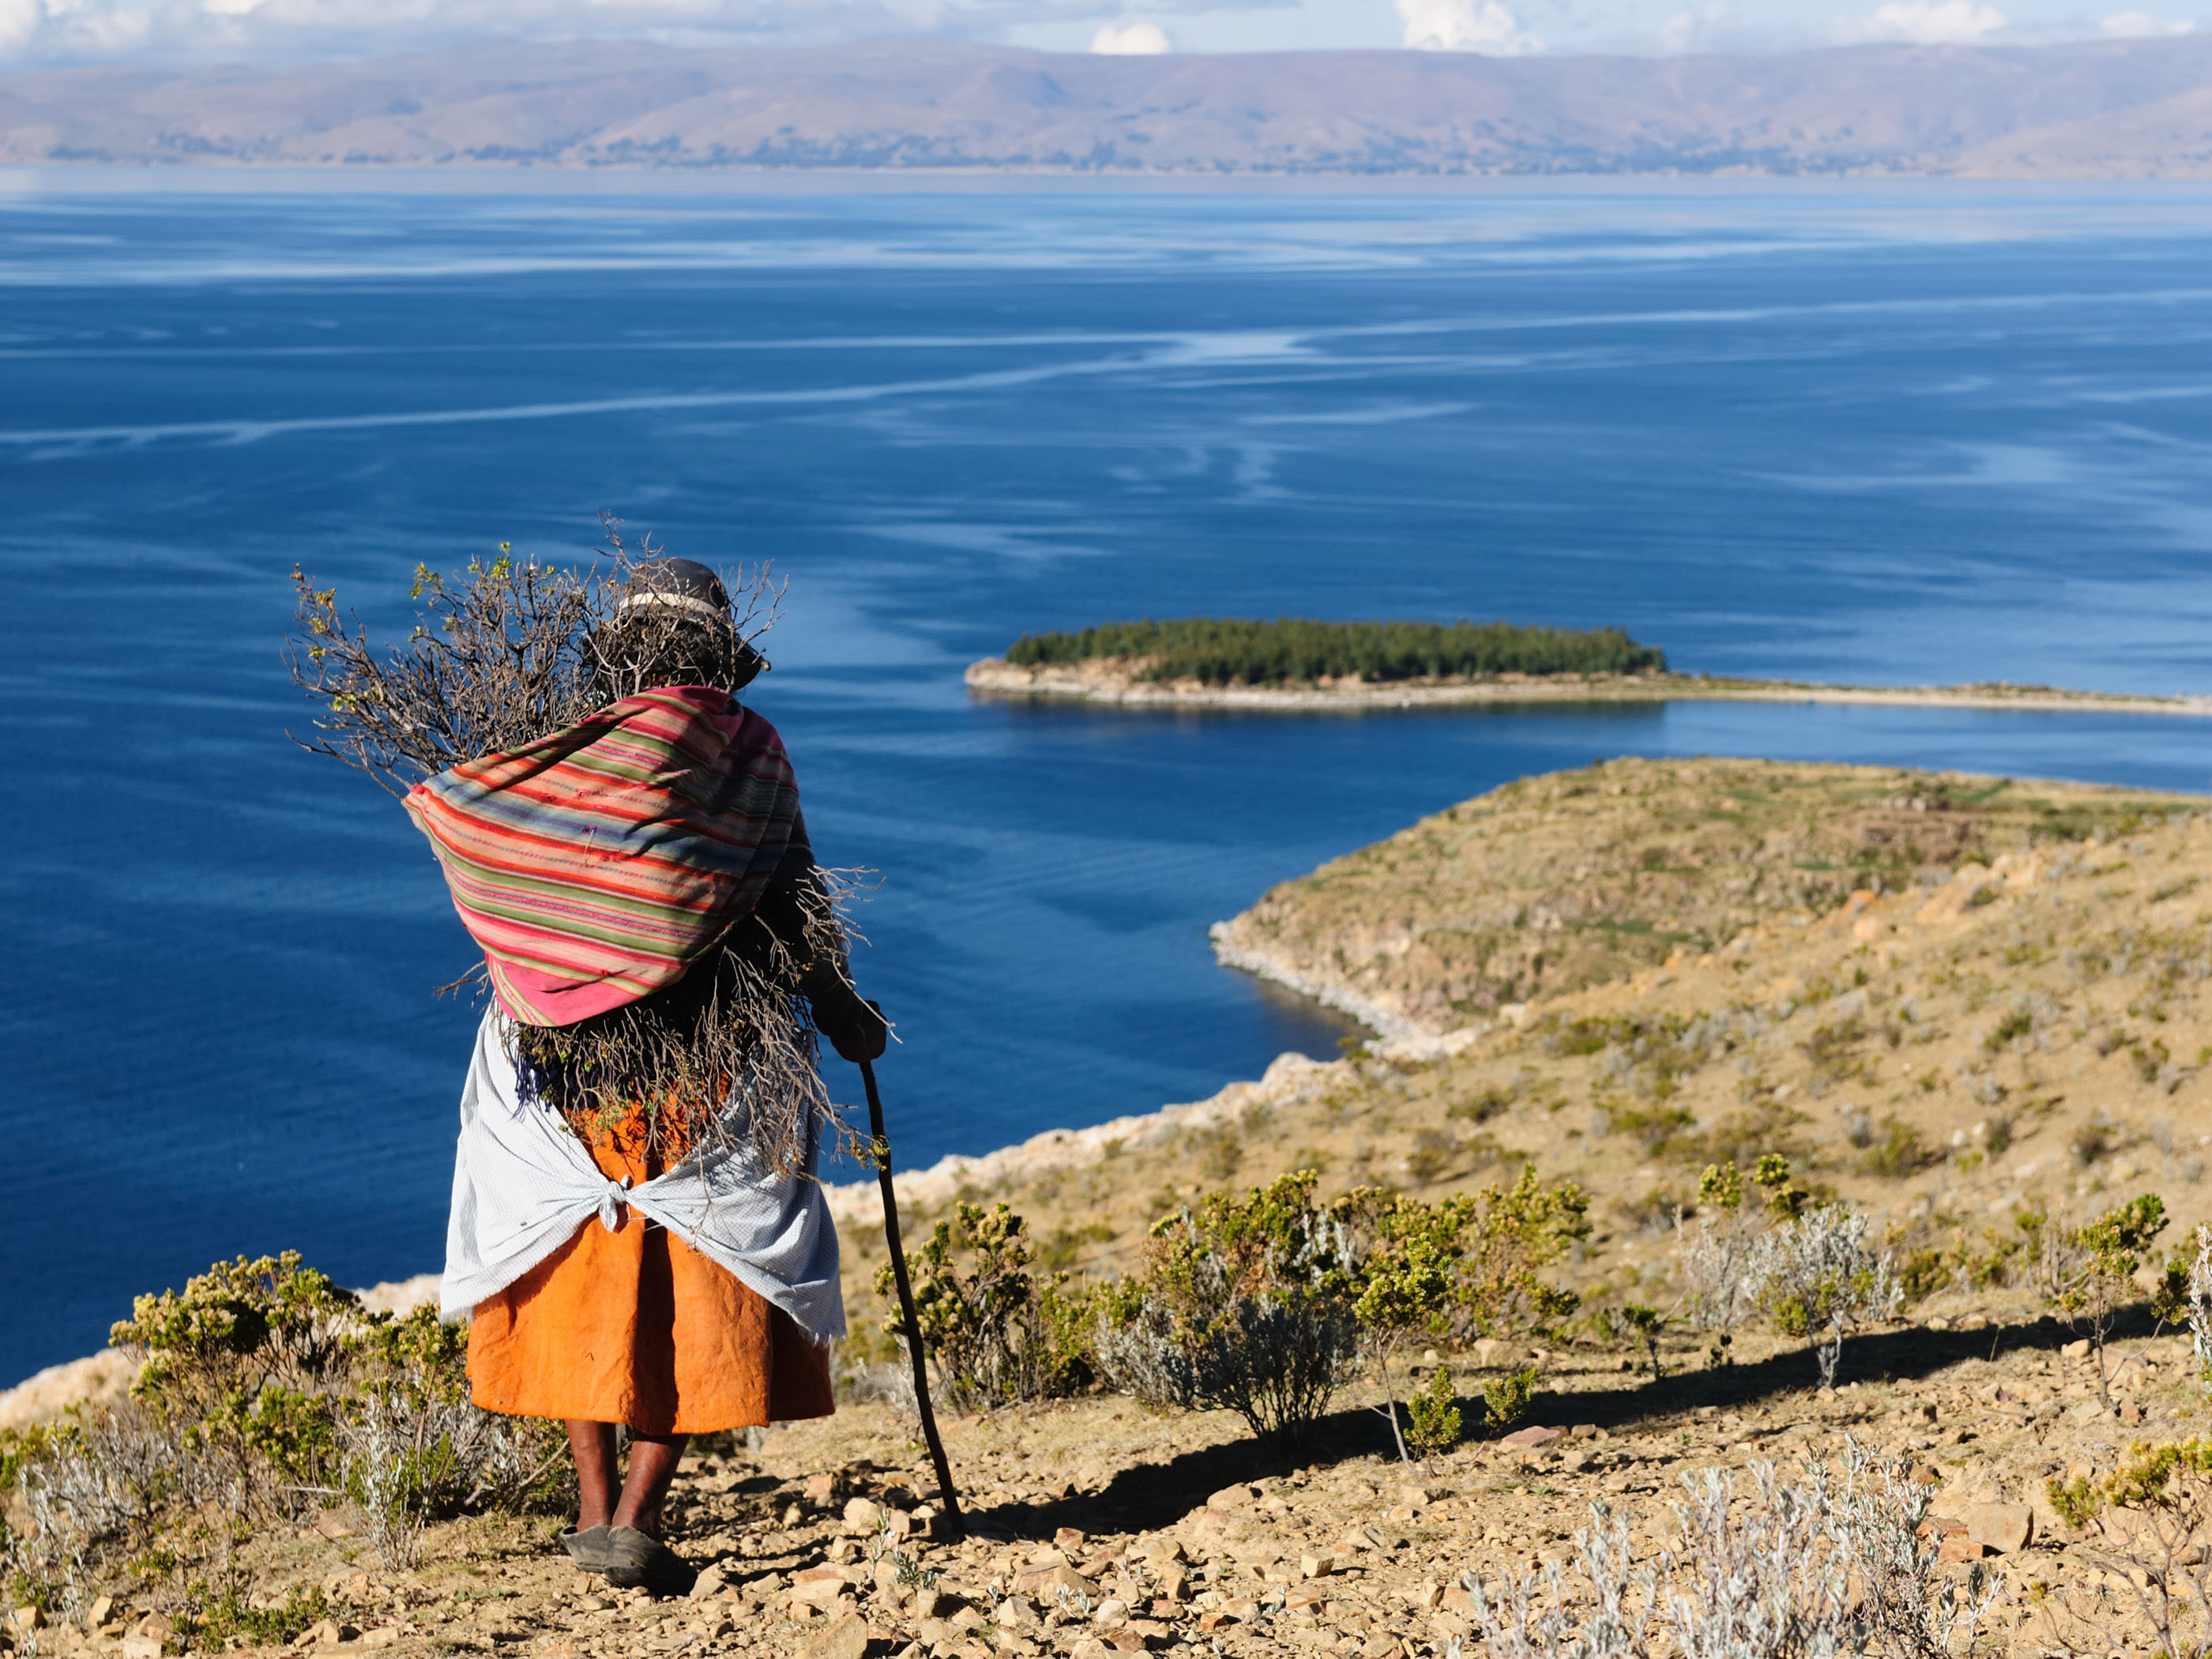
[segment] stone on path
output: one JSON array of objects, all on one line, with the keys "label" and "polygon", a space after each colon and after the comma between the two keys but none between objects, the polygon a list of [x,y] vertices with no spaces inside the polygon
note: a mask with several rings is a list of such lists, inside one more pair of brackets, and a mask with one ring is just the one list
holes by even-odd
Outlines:
[{"label": "stone on path", "polygon": [[804,1650],[805,1659],[865,1659],[872,1636],[867,1620],[854,1613],[836,1620],[830,1627],[814,1638]]},{"label": "stone on path", "polygon": [[2033,1536],[2033,1519],[2032,1510],[2025,1504],[1986,1503],[1968,1505],[1960,1515],[1966,1534],[1986,1547],[2003,1554],[2023,1549]]},{"label": "stone on path", "polygon": [[1561,1438],[1560,1431],[1547,1426],[1531,1425],[1503,1437],[1498,1443],[1504,1447],[1517,1449],[1532,1449],[1547,1445]]}]

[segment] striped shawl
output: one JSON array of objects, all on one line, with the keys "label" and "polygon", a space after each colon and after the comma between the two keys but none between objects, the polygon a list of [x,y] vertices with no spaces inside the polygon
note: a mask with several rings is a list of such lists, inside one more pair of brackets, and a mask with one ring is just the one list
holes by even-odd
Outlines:
[{"label": "striped shawl", "polygon": [[404,804],[432,842],[462,921],[484,953],[497,1000],[511,1018],[533,1026],[563,1026],[639,1000],[678,981],[754,908],[791,845],[805,842],[795,777],[775,727],[718,689],[670,686],[626,698],[567,728],[513,750],[470,760],[414,787]]}]

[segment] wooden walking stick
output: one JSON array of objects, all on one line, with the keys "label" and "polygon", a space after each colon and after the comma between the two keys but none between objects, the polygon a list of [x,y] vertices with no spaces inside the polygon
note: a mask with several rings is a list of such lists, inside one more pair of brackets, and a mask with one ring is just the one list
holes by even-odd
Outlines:
[{"label": "wooden walking stick", "polygon": [[965,1525],[947,1458],[936,1425],[929,1391],[925,1352],[902,1246],[884,1110],[871,1061],[859,1061],[870,1112],[873,1158],[877,1166],[884,1208],[886,1239],[913,1370],[919,1419],[937,1477],[945,1514],[949,1518],[949,1541],[957,1542],[965,1536]]}]

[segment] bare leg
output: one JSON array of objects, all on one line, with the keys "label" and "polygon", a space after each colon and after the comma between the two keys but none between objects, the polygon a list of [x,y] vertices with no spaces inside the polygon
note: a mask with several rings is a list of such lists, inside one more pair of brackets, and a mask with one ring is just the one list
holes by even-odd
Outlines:
[{"label": "bare leg", "polygon": [[688,1437],[683,1435],[648,1436],[632,1431],[629,1471],[613,1519],[614,1525],[633,1528],[657,1539],[661,1535],[663,1503],[678,1468]]},{"label": "bare leg", "polygon": [[610,1524],[617,1489],[615,1425],[580,1419],[568,1419],[564,1422],[577,1471],[579,1494],[578,1530],[582,1531]]}]

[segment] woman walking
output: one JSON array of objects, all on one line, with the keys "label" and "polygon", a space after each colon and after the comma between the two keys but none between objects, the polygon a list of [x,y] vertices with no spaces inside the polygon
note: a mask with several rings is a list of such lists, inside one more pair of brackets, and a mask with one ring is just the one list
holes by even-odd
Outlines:
[{"label": "woman walking", "polygon": [[[578,1566],[621,1585],[681,1591],[696,1575],[661,1539],[664,1501],[688,1435],[827,1415],[833,1410],[826,1342],[844,1332],[836,1232],[814,1171],[830,1109],[816,1066],[815,1031],[855,1062],[882,1054],[887,1027],[850,985],[844,939],[806,835],[794,774],[777,732],[737,696],[767,665],[736,626],[722,581],[692,561],[657,559],[636,568],[581,641],[583,717],[533,739],[447,766],[406,792],[406,810],[433,843],[460,918],[482,951],[491,993],[464,1085],[441,1302],[446,1317],[470,1321],[469,1378],[481,1408],[563,1421],[576,1464],[580,1513],[563,1540]],[[628,1428],[629,1470],[617,1470],[618,1429]],[[465,707],[483,686],[440,693]]]}]

